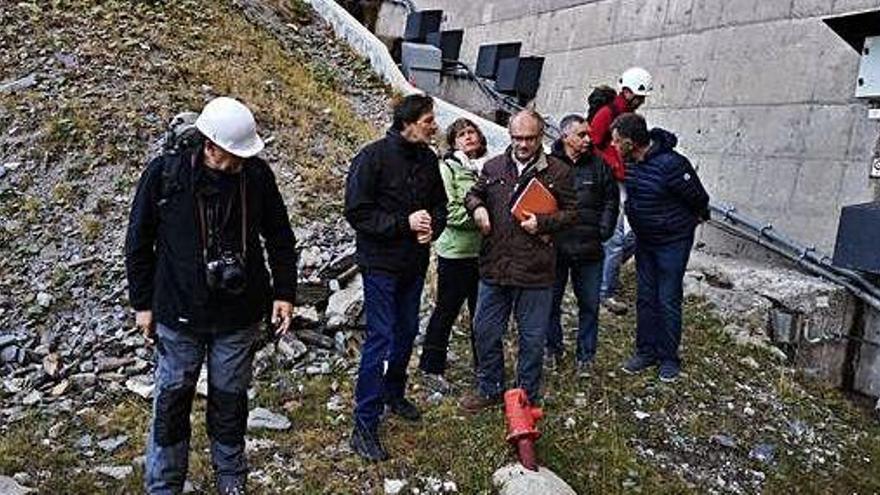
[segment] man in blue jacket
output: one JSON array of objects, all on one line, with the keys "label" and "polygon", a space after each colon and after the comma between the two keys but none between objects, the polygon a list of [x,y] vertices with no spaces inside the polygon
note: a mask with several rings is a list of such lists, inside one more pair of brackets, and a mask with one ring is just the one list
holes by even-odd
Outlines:
[{"label": "man in blue jacket", "polygon": [[431,96],[415,94],[405,97],[395,106],[392,126],[385,137],[367,145],[354,157],[347,177],[345,197],[345,217],[356,232],[356,260],[363,274],[367,333],[363,346],[355,394],[354,427],[350,442],[355,453],[368,460],[381,461],[389,458],[377,434],[380,417],[386,407],[394,414],[411,421],[418,421],[422,414],[404,395],[407,379],[407,369],[419,323],[419,308],[429,257],[430,243],[438,238],[445,227],[447,215],[447,199],[436,155],[428,145],[437,130]]},{"label": "man in blue jacket", "polygon": [[690,162],[675,150],[677,139],[674,134],[659,128],[648,131],[645,119],[640,115],[629,113],[618,116],[612,126],[612,142],[626,162],[635,164],[627,170],[625,185],[627,189],[626,213],[637,239],[636,254],[637,276],[637,329],[635,354],[622,366],[625,372],[634,374],[658,364],[660,381],[671,382],[677,379],[681,368],[678,350],[681,338],[682,322],[681,310],[683,291],[683,278],[694,239],[695,228],[700,222],[709,218],[708,207],[709,197]]}]

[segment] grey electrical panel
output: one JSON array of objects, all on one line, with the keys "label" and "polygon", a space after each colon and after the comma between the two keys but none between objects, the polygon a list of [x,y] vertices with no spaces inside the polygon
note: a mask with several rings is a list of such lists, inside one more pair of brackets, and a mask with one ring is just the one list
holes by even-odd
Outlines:
[{"label": "grey electrical panel", "polygon": [[862,98],[876,98],[880,97],[880,36],[865,37],[863,50],[862,48],[855,96]]},{"label": "grey electrical panel", "polygon": [[401,48],[401,59],[404,74],[412,84],[428,93],[435,93],[439,91],[442,66],[442,50],[432,45],[417,43],[403,42]]},{"label": "grey electrical panel", "polygon": [[880,201],[846,206],[841,211],[833,260],[833,264],[840,267],[872,273],[880,274]]}]

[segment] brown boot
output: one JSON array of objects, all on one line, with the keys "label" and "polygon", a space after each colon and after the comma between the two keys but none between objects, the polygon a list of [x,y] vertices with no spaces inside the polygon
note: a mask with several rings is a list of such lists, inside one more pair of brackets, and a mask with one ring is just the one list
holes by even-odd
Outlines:
[{"label": "brown boot", "polygon": [[461,410],[468,414],[477,414],[488,408],[501,404],[502,400],[500,395],[493,397],[485,397],[476,392],[470,392],[461,399],[460,406]]}]

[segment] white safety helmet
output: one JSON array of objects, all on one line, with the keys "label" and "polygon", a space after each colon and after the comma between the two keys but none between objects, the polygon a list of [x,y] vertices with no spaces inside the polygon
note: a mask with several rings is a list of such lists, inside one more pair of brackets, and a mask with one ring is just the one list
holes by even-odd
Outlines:
[{"label": "white safety helmet", "polygon": [[632,67],[623,72],[618,82],[618,92],[624,88],[629,88],[636,96],[649,96],[653,90],[653,83],[651,73],[640,67]]},{"label": "white safety helmet", "polygon": [[243,104],[237,100],[229,97],[217,97],[206,104],[195,123],[196,128],[208,139],[224,150],[240,158],[249,158],[260,152],[264,147],[264,142],[256,132],[256,123],[252,112]]}]

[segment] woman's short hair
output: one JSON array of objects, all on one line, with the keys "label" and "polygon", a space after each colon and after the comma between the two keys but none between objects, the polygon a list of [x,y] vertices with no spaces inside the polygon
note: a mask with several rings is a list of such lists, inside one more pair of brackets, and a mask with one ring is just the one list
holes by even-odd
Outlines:
[{"label": "woman's short hair", "polygon": [[450,153],[455,150],[455,144],[458,133],[469,127],[473,128],[479,137],[480,147],[478,156],[483,156],[487,151],[487,141],[482,131],[474,122],[464,117],[456,119],[447,129],[446,134],[446,143]]}]

